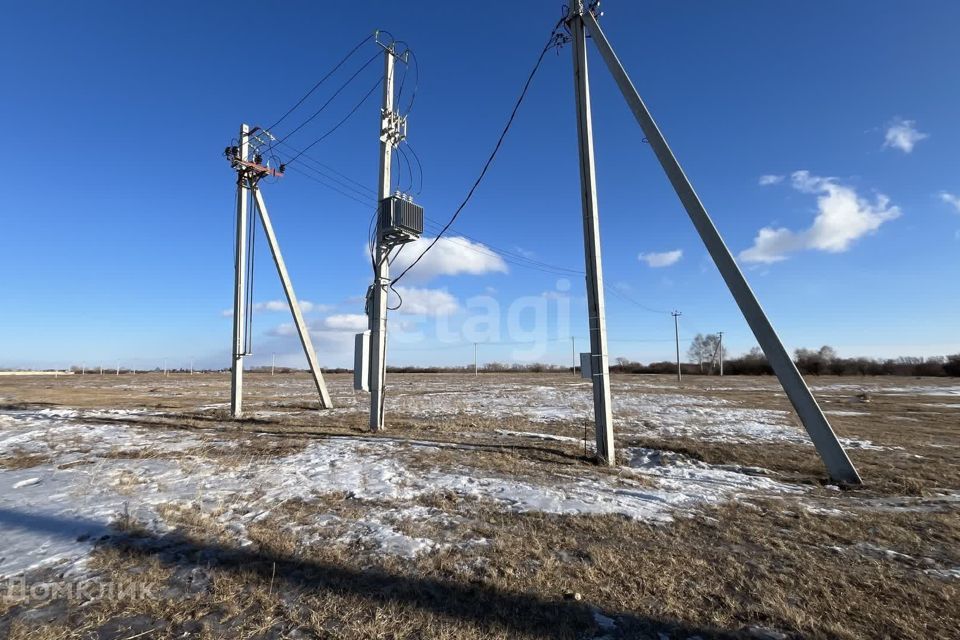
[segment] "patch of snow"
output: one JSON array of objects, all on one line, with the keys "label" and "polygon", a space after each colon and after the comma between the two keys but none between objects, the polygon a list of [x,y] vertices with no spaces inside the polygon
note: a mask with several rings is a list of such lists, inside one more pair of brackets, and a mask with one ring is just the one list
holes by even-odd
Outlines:
[{"label": "patch of snow", "polygon": [[810,387],[812,391],[823,392],[854,392],[867,393],[871,395],[907,395],[930,396],[960,396],[960,385],[910,385],[895,387],[880,383],[852,384],[848,383],[814,385]]},{"label": "patch of snow", "polygon": [[583,438],[578,438],[551,434],[531,432],[514,431],[497,429],[495,432],[500,435],[519,437],[530,438],[548,441],[567,442],[580,444],[583,443]]},{"label": "patch of snow", "polygon": [[613,631],[616,627],[616,621],[612,618],[602,614],[599,610],[594,610],[592,614],[594,621],[599,628],[604,631]]},{"label": "patch of snow", "polygon": [[960,580],[960,567],[949,569],[931,569],[925,570],[925,574],[931,575],[938,578],[952,580]]},{"label": "patch of snow", "polygon": [[[539,481],[530,479],[483,477],[468,467],[424,471],[407,463],[407,456],[434,447],[413,442],[343,438],[313,441],[301,451],[284,457],[252,457],[238,464],[219,465],[209,460],[181,454],[188,449],[227,446],[207,434],[110,424],[85,424],[83,412],[20,412],[4,422],[0,451],[18,451],[25,441],[35,443],[52,462],[22,470],[0,469],[0,485],[20,487],[0,495],[0,577],[83,557],[98,537],[109,534],[111,522],[128,515],[156,533],[170,530],[160,515],[160,505],[194,505],[215,517],[238,544],[249,544],[247,526],[287,500],[340,492],[374,503],[361,520],[348,521],[344,540],[359,539],[374,543],[383,553],[411,556],[433,549],[438,542],[401,533],[396,526],[404,519],[427,519],[431,511],[397,504],[442,491],[495,501],[512,511],[540,511],[558,514],[618,514],[637,519],[669,521],[674,511],[725,500],[750,492],[797,493],[803,489],[765,478],[689,460],[672,459],[668,465],[653,465],[641,461],[651,453],[628,452],[637,463],[621,469],[621,476],[596,474]],[[107,454],[130,449],[150,450],[152,457],[131,459]],[[317,533],[330,524],[331,515],[320,513],[308,528]]]}]

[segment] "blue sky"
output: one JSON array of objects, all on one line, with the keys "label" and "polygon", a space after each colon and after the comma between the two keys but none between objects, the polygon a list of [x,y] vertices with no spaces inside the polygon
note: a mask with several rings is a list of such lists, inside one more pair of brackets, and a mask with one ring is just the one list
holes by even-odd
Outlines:
[{"label": "blue sky", "polygon": [[[365,34],[383,27],[411,45],[420,64],[420,77],[408,137],[423,163],[423,191],[417,198],[431,219],[445,222],[476,177],[559,11],[559,1],[515,3],[501,16],[484,4],[363,2],[335,7],[322,3],[6,3],[0,33],[6,156],[0,251],[0,366],[161,365],[228,366],[232,291],[234,175],[221,154],[243,121],[264,126],[275,120]],[[842,355],[933,355],[960,351],[960,198],[957,59],[960,6],[954,1],[896,2],[733,3],[609,0],[602,25],[788,347],[834,345]],[[482,360],[570,361],[570,335],[586,345],[582,244],[570,47],[547,57],[489,175],[454,227],[455,241],[407,278],[404,312],[392,314],[392,364],[466,363],[479,340]],[[681,337],[721,330],[734,354],[756,344],[597,54],[590,52],[605,281],[621,295],[608,295],[609,354],[647,361],[672,358],[672,308],[682,310]],[[371,271],[364,250],[370,207],[292,172],[263,189],[299,297],[312,303],[308,316],[324,366],[346,365]],[[261,237],[255,288],[254,363],[301,363],[276,278]],[[376,187],[378,107],[376,98],[309,154],[371,189]],[[377,62],[344,91],[341,99],[289,140],[301,148],[335,124],[377,78]],[[338,74],[277,129],[280,135],[312,113],[346,76]],[[370,43],[346,67],[354,70],[376,51]]]}]

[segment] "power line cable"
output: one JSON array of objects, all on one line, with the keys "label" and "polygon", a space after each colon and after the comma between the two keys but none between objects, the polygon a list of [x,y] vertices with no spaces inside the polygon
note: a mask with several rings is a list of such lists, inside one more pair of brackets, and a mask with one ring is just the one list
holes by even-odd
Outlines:
[{"label": "power line cable", "polygon": [[[413,176],[412,165],[402,146],[399,145],[395,148],[398,154],[403,160],[407,168],[408,184],[408,188],[401,190],[407,193],[413,190]],[[398,189],[399,187],[399,175],[398,177]]]},{"label": "power line cable", "polygon": [[612,294],[620,299],[651,313],[669,315],[671,312],[652,308],[624,294],[613,287],[609,287],[604,283],[604,290],[608,293]]},{"label": "power line cable", "polygon": [[378,77],[378,80],[364,96],[343,119],[342,119],[332,128],[308,145],[299,153],[286,163],[288,165],[296,160],[307,151],[311,148],[331,135],[336,131],[348,120],[352,117],[382,83],[383,79]]},{"label": "power line cable", "polygon": [[284,136],[279,142],[283,142],[289,139],[293,135],[300,130],[326,109],[343,90],[348,86],[375,60],[381,55],[378,51],[370,58],[345,81],[321,107],[299,125]]},{"label": "power line cable", "polygon": [[407,149],[409,149],[417,165],[418,171],[418,187],[415,194],[419,195],[422,191],[423,187],[423,168],[420,159],[412,145],[404,139],[401,144],[406,144]]},{"label": "power line cable", "polygon": [[336,192],[345,197],[365,206],[369,206],[370,202],[359,198],[337,187],[325,182],[319,178],[306,172],[301,170],[297,167],[288,167],[288,169],[292,170],[313,181],[323,186]]},{"label": "power line cable", "polygon": [[418,256],[393,282],[397,283],[431,250],[453,223],[470,200],[485,176],[513,123],[517,113],[526,95],[534,77],[539,68],[548,50],[552,47],[558,46],[558,37],[562,37],[558,30],[562,22],[562,18],[554,27],[547,42],[540,53],[534,66],[530,73],[516,102],[505,126],[497,142],[477,178],[471,187],[463,201],[440,232],[433,240]]},{"label": "power line cable", "polygon": [[325,75],[298,101],[282,116],[275,122],[265,129],[271,131],[282,122],[305,101],[312,95],[314,91],[318,88],[328,79],[344,64],[365,44],[370,40],[371,36],[367,35],[362,39]]},{"label": "power line cable", "polygon": [[[414,51],[405,41],[400,40],[393,43],[396,45],[404,45],[406,48],[402,55],[407,56],[412,60],[414,73],[414,85],[409,102],[406,109],[401,111],[404,115],[408,115],[411,111],[416,97],[419,84],[419,63]],[[397,98],[397,102],[399,105],[403,88],[406,78],[407,71],[411,64],[408,62],[405,68],[404,74],[401,79],[400,88]]]}]

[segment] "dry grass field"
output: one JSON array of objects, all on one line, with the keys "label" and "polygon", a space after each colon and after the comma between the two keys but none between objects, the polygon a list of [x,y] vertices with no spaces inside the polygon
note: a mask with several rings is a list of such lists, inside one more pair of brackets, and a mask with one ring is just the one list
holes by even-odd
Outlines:
[{"label": "dry grass field", "polygon": [[832,486],[774,378],[716,377],[616,376],[613,382],[618,466],[600,468],[591,462],[590,384],[569,374],[391,375],[385,434],[367,433],[367,395],[353,392],[347,375],[328,379],[337,408],[320,412],[307,375],[247,374],[244,420],[228,417],[229,375],[0,377],[0,637],[16,638],[652,638],[957,638],[960,632],[960,381],[948,379],[818,377],[808,380],[867,483],[858,488]]}]

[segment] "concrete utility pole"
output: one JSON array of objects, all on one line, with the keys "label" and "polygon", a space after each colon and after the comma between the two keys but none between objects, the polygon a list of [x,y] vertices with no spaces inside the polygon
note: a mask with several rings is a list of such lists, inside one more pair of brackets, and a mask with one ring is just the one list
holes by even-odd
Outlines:
[{"label": "concrete utility pole", "polygon": [[[248,182],[244,171],[237,171],[237,185],[235,258],[235,290],[233,314],[233,340],[231,370],[231,415],[235,418],[242,417],[243,360],[245,353],[246,294],[248,207],[249,193]],[[239,160],[246,163],[249,159],[249,125],[243,124],[241,128],[239,146]]]},{"label": "concrete utility pole", "polygon": [[813,396],[779,338],[702,203],[592,13],[581,9],[573,17],[572,22],[585,25],[627,103],[722,276],[818,451],[832,479],[852,484],[862,484],[861,478],[847,455]]},{"label": "concrete utility pole", "polygon": [[275,362],[276,358],[274,353],[272,356],[271,372],[271,376],[273,376],[275,371]]},{"label": "concrete utility pole", "polygon": [[475,368],[475,376],[478,376],[478,343],[474,342]]},{"label": "concrete utility pole", "polygon": [[[322,376],[310,336],[285,265],[266,205],[259,187],[259,180],[266,175],[278,177],[283,175],[283,167],[276,169],[263,165],[259,151],[255,151],[251,162],[250,145],[251,132],[248,125],[242,125],[240,145],[226,148],[225,154],[237,174],[237,213],[233,345],[233,359],[231,371],[231,413],[236,418],[242,417],[242,395],[243,359],[249,352],[248,306],[252,297],[252,282],[247,282],[247,262],[248,244],[253,242],[253,237],[247,238],[248,231],[253,234],[253,220],[249,216],[259,217],[275,265],[319,396],[321,408],[331,408],[332,403]],[[248,199],[252,194],[255,210],[248,212]],[[263,145],[263,134],[273,139],[268,131],[254,139]]]},{"label": "concrete utility pole", "polygon": [[571,369],[574,376],[577,376],[576,366],[577,368],[576,355],[575,337],[571,335]]},{"label": "concrete utility pole", "polygon": [[570,24],[573,46],[573,60],[582,205],[590,344],[590,360],[593,391],[597,457],[600,462],[611,466],[615,464],[615,458],[605,314],[605,309],[597,197],[586,38],[582,16],[584,9],[582,0],[570,0]]},{"label": "concrete utility pole", "polygon": [[675,311],[671,315],[673,316],[675,323],[676,358],[677,366],[677,378],[678,384],[682,379],[680,353],[679,341],[678,318],[682,315],[681,312]]},{"label": "concrete utility pole", "polygon": [[723,374],[723,347],[722,343],[723,331],[718,332],[719,338],[718,348],[719,366],[719,374],[722,378]]},{"label": "concrete utility pole", "polygon": [[165,378],[167,375],[167,359],[165,358],[163,362],[163,374]]},{"label": "concrete utility pole", "polygon": [[392,246],[383,242],[379,229],[379,203],[390,197],[392,152],[397,136],[393,111],[394,77],[394,64],[395,52],[392,44],[384,47],[384,76],[381,118],[379,183],[378,194],[378,228],[374,250],[376,272],[368,303],[368,320],[370,333],[369,366],[371,404],[369,424],[371,431],[378,432],[384,428],[384,393],[386,365],[387,302],[390,280],[388,255]]}]

